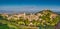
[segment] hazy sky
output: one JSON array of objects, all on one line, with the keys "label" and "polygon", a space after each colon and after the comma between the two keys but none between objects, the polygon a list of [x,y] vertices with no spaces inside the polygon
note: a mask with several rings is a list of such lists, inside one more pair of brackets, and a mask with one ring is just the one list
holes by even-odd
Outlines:
[{"label": "hazy sky", "polygon": [[12,11],[10,10],[15,11],[34,11],[32,12],[41,10],[46,9],[50,9],[56,11],[60,11],[60,0],[0,0],[0,10],[8,10]]}]

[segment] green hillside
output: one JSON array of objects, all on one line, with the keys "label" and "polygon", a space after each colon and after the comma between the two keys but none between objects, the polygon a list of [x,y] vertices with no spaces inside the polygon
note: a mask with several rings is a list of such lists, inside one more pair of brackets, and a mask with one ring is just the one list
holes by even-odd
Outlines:
[{"label": "green hillside", "polygon": [[[38,20],[35,20],[35,19],[31,21],[28,20],[30,19],[25,19],[22,17],[21,17],[17,20],[14,19],[16,18],[12,18],[17,16],[12,16],[14,17],[10,18],[10,20],[6,19],[9,17],[5,16],[1,16],[4,14],[0,14],[0,21],[1,25],[0,23],[0,29],[6,29],[4,28],[8,29],[30,29],[28,28],[32,29],[33,26],[33,29],[40,27],[38,28],[43,29],[54,29],[54,27],[60,20],[60,15],[57,14],[49,10],[44,10],[40,12],[38,12],[35,14],[33,14],[39,17],[38,18]],[[36,14],[42,14],[38,16],[38,15]],[[34,25],[29,25],[31,23]],[[4,25],[3,26],[3,24],[4,24]],[[24,27],[25,28],[23,28],[23,27]]]}]

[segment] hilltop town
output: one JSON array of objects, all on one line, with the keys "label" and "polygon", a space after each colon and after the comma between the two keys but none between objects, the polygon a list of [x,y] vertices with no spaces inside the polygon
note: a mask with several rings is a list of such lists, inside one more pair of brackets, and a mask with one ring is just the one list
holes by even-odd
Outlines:
[{"label": "hilltop town", "polygon": [[[20,28],[20,26],[28,26],[35,27],[39,27],[40,25],[45,26],[47,25],[54,26],[59,22],[60,16],[57,14],[49,10],[45,10],[38,12],[34,14],[30,13],[30,14],[23,13],[17,14],[12,14],[12,15],[4,13],[5,14],[0,14],[0,23],[2,19],[3,20],[6,20],[8,22],[10,23],[3,22],[5,23],[1,22],[4,24],[10,24],[11,25],[12,24],[19,27],[17,28]],[[7,25],[10,27],[13,27],[11,26]]]}]

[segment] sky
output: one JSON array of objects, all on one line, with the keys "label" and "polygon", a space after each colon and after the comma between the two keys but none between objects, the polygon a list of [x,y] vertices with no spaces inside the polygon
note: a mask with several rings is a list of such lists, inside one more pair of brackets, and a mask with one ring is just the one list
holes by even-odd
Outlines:
[{"label": "sky", "polygon": [[59,11],[60,13],[60,0],[0,0],[0,10],[4,10],[13,11],[19,12],[17,11],[24,12],[26,11],[27,12],[37,12],[45,9],[49,9],[53,11],[57,11],[58,12]]}]

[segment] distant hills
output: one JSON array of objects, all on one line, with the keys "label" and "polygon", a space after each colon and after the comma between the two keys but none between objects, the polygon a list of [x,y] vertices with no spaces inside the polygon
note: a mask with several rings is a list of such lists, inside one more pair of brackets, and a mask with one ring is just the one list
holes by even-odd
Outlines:
[{"label": "distant hills", "polygon": [[60,12],[54,12],[56,13],[60,15]]},{"label": "distant hills", "polygon": [[[12,14],[12,13],[24,13],[24,12],[21,11],[9,11],[9,10],[0,10],[0,15],[1,13],[8,13],[8,14]],[[29,11],[25,12],[25,13],[39,13],[43,11],[39,11],[39,12],[28,12]],[[60,12],[55,12],[55,13],[60,14]],[[49,11],[49,10],[46,10]],[[44,11],[44,10],[43,10]]]},{"label": "distant hills", "polygon": [[0,13],[13,13],[15,11],[10,11],[4,10],[0,10]]}]

